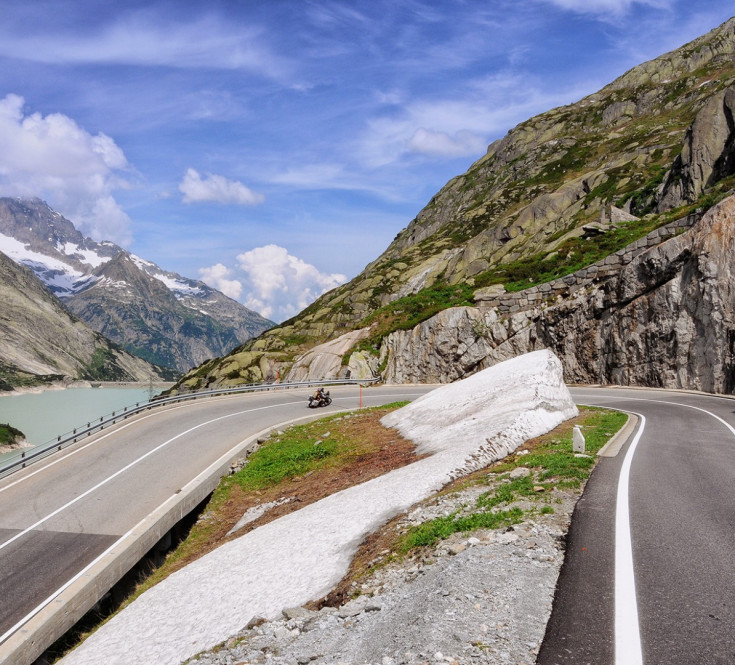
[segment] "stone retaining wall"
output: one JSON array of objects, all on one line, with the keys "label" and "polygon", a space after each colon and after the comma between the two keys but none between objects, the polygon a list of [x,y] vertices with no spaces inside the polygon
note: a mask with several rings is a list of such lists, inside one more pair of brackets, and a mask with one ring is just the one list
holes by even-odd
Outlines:
[{"label": "stone retaining wall", "polygon": [[587,267],[566,276],[515,293],[483,293],[484,288],[475,292],[475,301],[481,310],[486,310],[496,308],[500,314],[512,314],[534,308],[544,303],[550,304],[561,298],[565,298],[592,283],[598,283],[618,274],[621,268],[643,252],[693,227],[702,217],[703,213],[697,212],[658,228],[622,249]]}]

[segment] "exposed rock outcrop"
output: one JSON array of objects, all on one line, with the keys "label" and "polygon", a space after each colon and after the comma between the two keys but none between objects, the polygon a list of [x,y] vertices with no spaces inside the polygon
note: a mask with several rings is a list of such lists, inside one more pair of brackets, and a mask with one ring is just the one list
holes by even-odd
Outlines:
[{"label": "exposed rock outcrop", "polygon": [[542,348],[552,349],[562,361],[566,381],[694,389],[729,394],[735,387],[735,197],[730,197],[709,211],[698,224],[685,232],[641,251],[619,269],[589,280],[588,285],[556,303],[536,302],[524,310],[502,315],[498,306],[448,309],[410,331],[392,333],[384,344],[387,381],[449,381],[521,353]]},{"label": "exposed rock outcrop", "polygon": [[[326,343],[315,347],[301,357],[296,361],[286,377],[286,381],[297,382],[303,381],[318,380],[325,378],[372,378],[373,374],[371,370],[369,361],[363,356],[356,357],[351,366],[347,366],[342,360],[356,343],[368,336],[369,332],[367,328],[347,333]],[[357,374],[365,374],[358,377]]]},{"label": "exposed rock outcrop", "polygon": [[687,131],[681,153],[676,159],[663,185],[658,210],[664,211],[696,200],[708,186],[735,172],[735,88],[729,87],[708,100]]}]

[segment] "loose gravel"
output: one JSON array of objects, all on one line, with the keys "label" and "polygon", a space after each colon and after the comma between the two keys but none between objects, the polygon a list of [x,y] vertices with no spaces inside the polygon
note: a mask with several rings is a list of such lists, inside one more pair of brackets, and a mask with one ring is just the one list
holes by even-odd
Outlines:
[{"label": "loose gravel", "polygon": [[[456,534],[432,548],[426,548],[411,557],[384,565],[353,589],[357,596],[341,606],[312,611],[302,607],[284,610],[282,619],[269,621],[256,617],[241,631],[219,647],[188,661],[192,665],[298,664],[333,665],[394,665],[497,664],[530,665],[535,662],[550,614],[556,583],[564,555],[564,539],[579,490],[555,493],[553,514],[533,513],[529,519],[504,531],[481,530],[465,535]],[[404,516],[393,528],[400,530],[472,504],[487,487],[474,487],[432,498]],[[534,508],[534,504],[525,503],[519,507]]]}]

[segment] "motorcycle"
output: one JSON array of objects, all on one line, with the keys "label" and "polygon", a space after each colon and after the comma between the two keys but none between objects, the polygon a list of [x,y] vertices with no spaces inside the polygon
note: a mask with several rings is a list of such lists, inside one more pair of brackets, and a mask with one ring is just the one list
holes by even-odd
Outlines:
[{"label": "motorcycle", "polygon": [[332,399],[329,391],[321,391],[316,395],[312,395],[308,397],[309,402],[308,407],[311,408],[315,408],[324,406],[328,406],[332,403]]}]

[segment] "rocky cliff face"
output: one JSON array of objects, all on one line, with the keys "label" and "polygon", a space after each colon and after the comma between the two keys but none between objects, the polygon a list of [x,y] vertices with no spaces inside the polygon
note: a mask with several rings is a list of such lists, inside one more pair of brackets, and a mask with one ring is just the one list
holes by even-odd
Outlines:
[{"label": "rocky cliff face", "polygon": [[[735,18],[698,40],[633,69],[595,94],[569,106],[554,109],[519,125],[498,141],[466,173],[451,180],[398,236],[385,252],[352,281],[323,296],[296,317],[237,350],[243,363],[248,353],[258,360],[237,370],[225,359],[214,361],[185,377],[188,389],[249,380],[268,380],[284,374],[306,351],[354,330],[370,329],[369,339],[360,343],[359,351],[380,358],[378,369],[386,379],[402,381],[432,376],[432,380],[450,381],[481,367],[487,352],[503,359],[534,346],[556,345],[553,330],[530,330],[533,324],[521,317],[519,324],[529,327],[529,341],[522,341],[517,326],[508,328],[509,315],[480,320],[467,309],[456,313],[451,308],[482,299],[487,290],[516,291],[569,274],[617,252],[654,231],[722,199],[735,184]],[[571,378],[628,376],[620,363],[620,348],[633,350],[627,342],[618,347],[580,346],[579,368]],[[487,350],[481,335],[471,339],[475,327],[486,331],[492,352]],[[464,343],[444,341],[452,326]],[[647,371],[652,384],[664,380],[653,368]],[[346,354],[338,372],[346,373],[351,361]],[[568,306],[580,293],[560,296]],[[375,372],[374,368],[361,363],[356,372]],[[600,294],[584,291],[593,302]]]},{"label": "rocky cliff face", "polygon": [[555,303],[533,302],[524,310],[502,314],[503,298],[497,305],[447,309],[409,332],[394,332],[383,347],[386,381],[405,382],[449,382],[515,355],[542,348],[552,348],[564,365],[565,379],[570,382],[652,386],[729,393],[735,389],[735,201],[732,196],[710,210],[701,221],[686,232],[638,251],[632,248],[621,267],[581,282],[580,289]]},{"label": "rocky cliff face", "polygon": [[15,386],[66,378],[91,380],[158,381],[164,378],[158,370],[145,361],[124,351],[71,315],[37,278],[33,272],[0,253],[0,382],[0,390],[10,390]]},{"label": "rocky cliff face", "polygon": [[205,284],[162,269],[155,264],[133,255],[111,242],[97,242],[83,236],[72,223],[40,200],[0,198],[0,248],[18,262],[28,266],[67,307],[94,329],[133,353],[151,362],[183,372],[209,358],[226,353],[236,346],[272,327],[273,323]]}]

